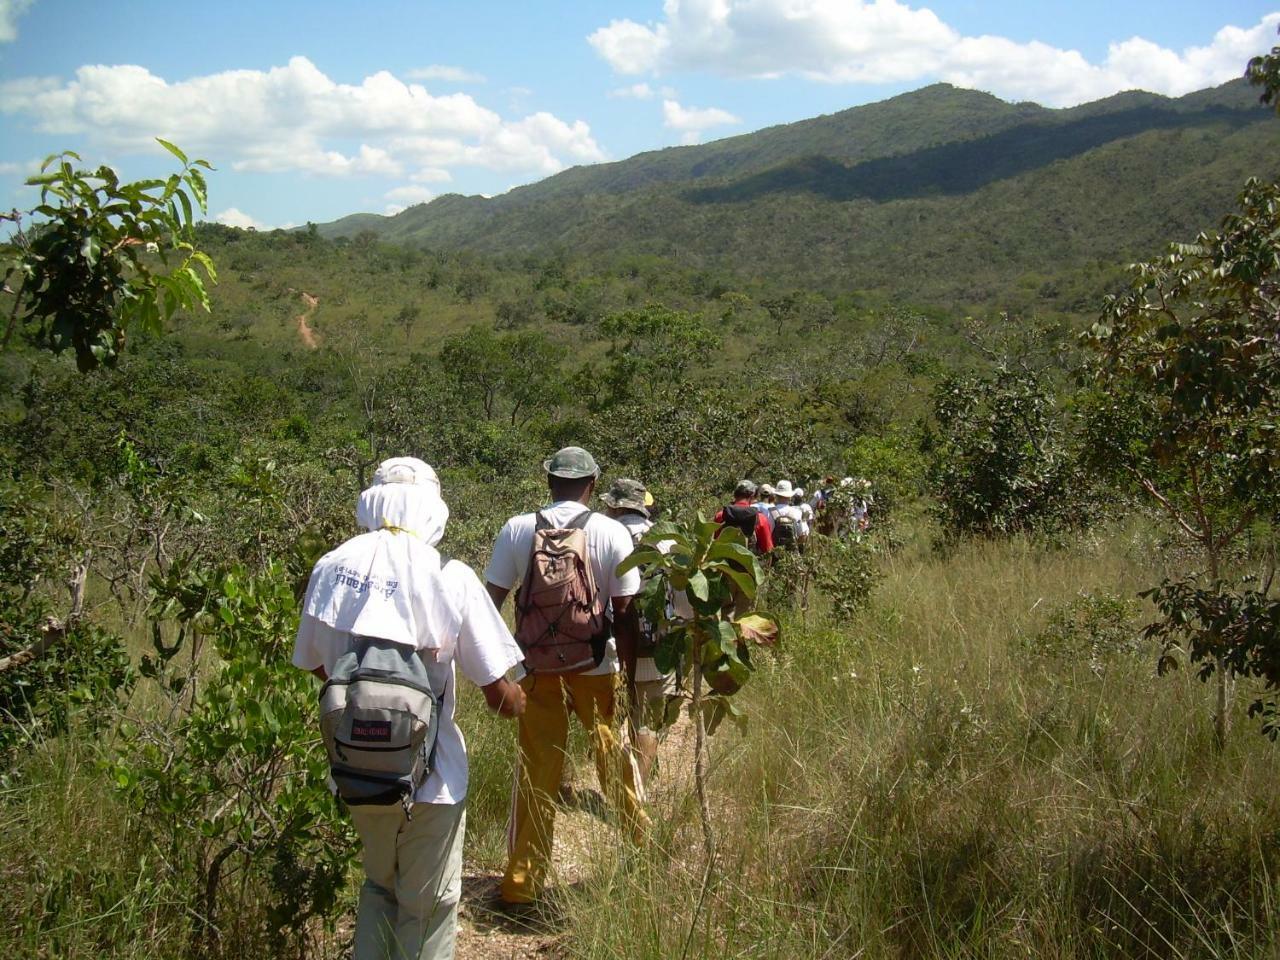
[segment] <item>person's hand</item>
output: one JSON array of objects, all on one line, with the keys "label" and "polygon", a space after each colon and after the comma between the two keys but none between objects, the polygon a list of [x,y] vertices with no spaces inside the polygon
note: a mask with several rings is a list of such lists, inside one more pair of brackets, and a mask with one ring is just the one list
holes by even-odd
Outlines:
[{"label": "person's hand", "polygon": [[519,685],[509,681],[501,678],[481,688],[489,707],[503,717],[513,718],[521,716],[524,712],[526,704],[526,693]]},{"label": "person's hand", "polygon": [[508,709],[500,712],[505,716],[515,718],[521,716],[525,711],[527,699],[525,691],[520,685],[513,683],[507,683],[510,690],[511,700],[503,700]]}]

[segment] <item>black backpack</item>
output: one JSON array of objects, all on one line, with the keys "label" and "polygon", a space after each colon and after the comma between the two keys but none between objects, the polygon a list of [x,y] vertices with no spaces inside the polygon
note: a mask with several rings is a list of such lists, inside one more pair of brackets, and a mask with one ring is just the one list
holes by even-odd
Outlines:
[{"label": "black backpack", "polygon": [[798,524],[793,517],[779,515],[775,519],[773,538],[775,548],[789,549],[796,546],[798,539]]},{"label": "black backpack", "polygon": [[754,506],[730,504],[723,507],[722,512],[722,525],[736,528],[742,532],[750,549],[757,550],[756,531],[758,512]]}]

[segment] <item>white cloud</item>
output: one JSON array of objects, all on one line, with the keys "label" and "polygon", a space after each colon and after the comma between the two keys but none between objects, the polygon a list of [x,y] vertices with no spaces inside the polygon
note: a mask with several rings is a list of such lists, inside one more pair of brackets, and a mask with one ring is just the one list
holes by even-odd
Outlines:
[{"label": "white cloud", "polygon": [[411,174],[409,179],[416,183],[440,183],[452,181],[452,177],[448,170],[437,168],[427,167],[418,170]]},{"label": "white cloud", "polygon": [[1239,76],[1248,57],[1271,48],[1280,13],[1268,14],[1250,28],[1223,26],[1207,45],[1174,51],[1137,36],[1111,45],[1103,62],[1093,64],[1077,51],[1060,49],[1038,41],[1018,42],[995,36],[965,37],[926,7],[913,7],[899,0],[665,0],[663,21],[649,25],[618,19],[590,34],[588,41],[617,73],[634,75],[675,70],[710,70],[726,75],[768,78],[791,74],[830,83],[902,83],[937,78],[962,86],[986,89],[1009,99],[1033,99],[1052,106],[1073,105],[1133,87],[1177,96]]},{"label": "white cloud", "polygon": [[40,171],[40,160],[32,159],[25,161],[0,161],[0,175],[17,175],[25,177],[35,176]]},{"label": "white cloud", "polygon": [[416,185],[411,185],[394,188],[386,192],[385,199],[397,204],[403,204],[402,208],[416,204],[427,202],[435,196],[434,192],[424,187]]},{"label": "white cloud", "polygon": [[420,68],[411,69],[405,72],[406,79],[423,81],[438,80],[458,84],[482,84],[488,81],[484,75],[454,66],[435,64]]},{"label": "white cloud", "polygon": [[18,37],[17,21],[33,4],[34,0],[0,0],[0,43],[14,42]]},{"label": "white cloud", "polygon": [[269,228],[263,223],[235,207],[230,207],[214,216],[214,222],[243,229],[265,230]]},{"label": "white cloud", "polygon": [[[588,41],[597,51],[616,71],[626,74],[639,74],[654,70],[670,46],[666,25],[651,27],[641,25],[629,20],[614,20],[606,27],[599,28],[588,37]],[[668,2],[666,8],[669,16],[672,11],[672,3]]]},{"label": "white cloud", "polygon": [[[668,99],[663,102],[664,125],[670,128],[697,136],[705,129],[716,126],[737,124],[741,122],[739,118],[721,108],[686,108],[676,101]],[[691,141],[686,138],[686,142],[697,142],[696,138]]]},{"label": "white cloud", "polygon": [[552,173],[568,164],[605,159],[584,121],[569,123],[544,112],[509,121],[462,92],[434,97],[422,85],[405,83],[385,71],[373,74],[358,84],[341,84],[330,79],[305,57],[294,57],[285,65],[264,70],[236,70],[170,82],[139,66],[81,66],[71,81],[46,78],[22,78],[0,84],[0,113],[28,116],[38,131],[58,135],[79,134],[119,152],[157,151],[156,135],[177,143],[188,152],[243,171],[273,172],[299,171],[322,176],[400,176],[414,168],[426,179],[449,179],[448,167],[466,165],[530,174]]},{"label": "white cloud", "polygon": [[638,83],[632,85],[614,89],[609,92],[608,96],[612,98],[622,98],[644,100],[652,99],[654,95],[654,89],[647,83]]}]

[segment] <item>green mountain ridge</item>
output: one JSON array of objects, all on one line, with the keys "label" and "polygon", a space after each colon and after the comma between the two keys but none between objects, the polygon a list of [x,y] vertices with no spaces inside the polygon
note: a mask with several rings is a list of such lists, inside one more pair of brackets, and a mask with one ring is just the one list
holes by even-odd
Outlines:
[{"label": "green mountain ridge", "polygon": [[576,168],[494,198],[447,195],[387,218],[361,213],[318,228],[325,237],[351,236],[367,230],[392,243],[502,255],[560,251],[605,265],[624,257],[653,256],[743,277],[763,275],[788,283],[940,305],[1000,306],[1030,273],[1075,275],[1103,255],[1121,260],[1149,255],[1170,236],[1189,236],[1215,221],[1248,176],[1280,174],[1280,129],[1243,79],[1175,99],[1134,90],[1069,109],[1056,110],[939,84],[877,103],[705,144],[649,152],[618,162]]}]

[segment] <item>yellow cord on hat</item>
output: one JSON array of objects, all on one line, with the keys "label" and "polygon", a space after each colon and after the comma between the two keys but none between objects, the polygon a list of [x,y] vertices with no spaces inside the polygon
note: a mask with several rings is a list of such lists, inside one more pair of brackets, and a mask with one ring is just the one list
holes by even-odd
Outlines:
[{"label": "yellow cord on hat", "polygon": [[415,537],[421,539],[419,534],[412,530],[395,525],[385,523],[378,529],[382,530],[386,530],[394,534],[405,533]]}]

